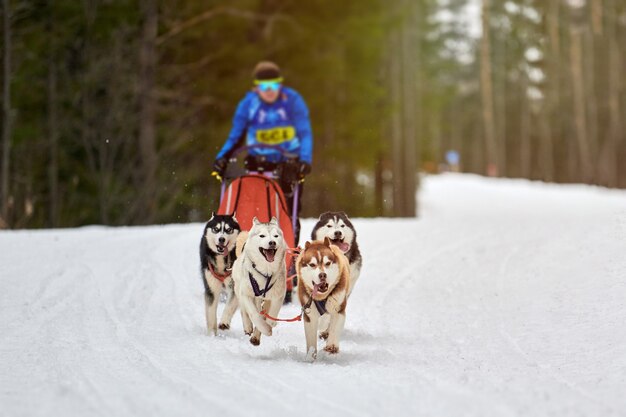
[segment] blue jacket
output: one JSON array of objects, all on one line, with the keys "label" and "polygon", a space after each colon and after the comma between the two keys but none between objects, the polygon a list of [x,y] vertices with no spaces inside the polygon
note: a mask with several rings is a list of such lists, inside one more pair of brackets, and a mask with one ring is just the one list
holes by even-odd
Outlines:
[{"label": "blue jacket", "polygon": [[[240,145],[240,141],[245,133],[245,145],[264,144],[276,146],[299,156],[300,160],[312,164],[312,132],[307,105],[299,93],[290,88],[283,86],[279,98],[273,103],[269,104],[263,101],[256,92],[250,90],[240,102],[233,119],[233,126],[225,143],[217,155],[218,159],[226,156]],[[249,152],[250,155],[265,155],[270,162],[281,162],[285,159],[279,152],[271,149],[254,149]]]}]

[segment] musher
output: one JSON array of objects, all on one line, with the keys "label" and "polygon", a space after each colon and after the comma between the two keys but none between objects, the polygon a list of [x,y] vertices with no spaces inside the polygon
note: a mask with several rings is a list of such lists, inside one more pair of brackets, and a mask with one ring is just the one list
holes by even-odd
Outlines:
[{"label": "musher", "polygon": [[[261,168],[265,171],[289,167],[281,171],[286,174],[277,179],[285,195],[291,214],[293,208],[294,184],[302,179],[311,172],[312,152],[312,132],[307,105],[299,93],[283,84],[280,68],[274,62],[262,61],[257,64],[253,72],[254,86],[239,103],[233,119],[233,126],[225,143],[219,152],[214,163],[214,170],[221,177],[228,166],[229,159],[233,152],[240,147],[260,144],[272,146],[250,149],[245,164],[247,171],[255,171]],[[296,245],[299,241],[300,228],[299,215],[301,205],[302,183],[299,194],[296,229],[294,233]],[[295,159],[288,159],[279,151],[271,148],[280,148],[294,155]]]}]

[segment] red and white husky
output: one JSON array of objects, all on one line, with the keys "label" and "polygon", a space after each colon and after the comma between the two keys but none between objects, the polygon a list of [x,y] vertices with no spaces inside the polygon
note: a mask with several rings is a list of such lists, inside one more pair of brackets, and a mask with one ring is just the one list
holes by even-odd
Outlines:
[{"label": "red and white husky", "polygon": [[296,260],[296,269],[298,280],[298,296],[301,304],[304,308],[304,323],[307,351],[306,359],[312,361],[316,359],[317,351],[318,327],[320,323],[320,318],[329,317],[328,334],[324,350],[331,354],[339,353],[339,340],[345,323],[347,302],[350,285],[350,268],[348,260],[340,248],[332,244],[327,237],[323,241],[306,242],[305,247]]}]

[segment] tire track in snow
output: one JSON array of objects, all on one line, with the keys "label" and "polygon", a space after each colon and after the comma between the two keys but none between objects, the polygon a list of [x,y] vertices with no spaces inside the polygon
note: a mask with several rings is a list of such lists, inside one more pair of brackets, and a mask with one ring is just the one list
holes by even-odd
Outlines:
[{"label": "tire track in snow", "polygon": [[[435,261],[451,253],[462,253],[462,248],[475,246],[473,244],[494,235],[493,230],[478,234],[470,234],[471,237],[453,240],[444,245],[436,247],[432,252],[421,254],[417,257],[413,256],[414,261],[403,267],[398,272],[390,273],[389,276],[394,276],[395,280],[386,280],[383,286],[377,283],[377,294],[374,298],[373,305],[368,305],[367,311],[386,311],[389,320],[393,320],[393,315],[388,308],[396,305],[396,309],[419,302],[420,295],[410,289],[418,288],[424,277],[423,271]],[[393,346],[385,349],[414,375],[436,385],[438,390],[445,393],[450,393],[457,397],[475,401],[478,397],[485,410],[496,408],[504,415],[514,415],[513,411],[508,407],[502,404],[494,404],[493,399],[472,389],[453,381],[439,377],[407,361],[409,357],[406,352],[401,353],[394,351]],[[389,332],[388,323],[385,319],[375,324],[384,327],[386,336],[381,334],[381,340],[389,337],[394,338],[394,334]],[[368,266],[382,261],[386,262],[386,256],[384,255],[367,261]],[[410,319],[407,315],[412,313],[404,309],[400,315],[404,321]],[[401,248],[411,248],[411,245],[394,244],[394,250]],[[366,285],[367,276],[361,276],[358,285]],[[415,239],[406,239],[407,244]],[[408,253],[404,258],[411,259]],[[452,259],[450,255],[445,259]],[[412,302],[409,298],[415,298]]]},{"label": "tire track in snow", "polygon": [[[282,407],[285,412],[293,411],[293,404],[284,402],[284,389],[288,390],[294,394],[301,392],[299,389],[285,383],[281,380],[272,380],[272,383],[281,387],[269,386],[267,375],[271,374],[271,369],[264,371],[259,369],[257,362],[262,358],[271,359],[276,357],[274,349],[268,353],[267,349],[272,349],[275,339],[266,339],[261,348],[266,351],[250,346],[246,337],[234,337],[237,346],[233,349],[229,347],[230,343],[224,344],[220,342],[230,342],[219,337],[215,338],[202,335],[201,339],[193,339],[207,341],[195,345],[200,351],[210,344],[212,349],[221,349],[216,354],[225,353],[235,358],[245,351],[251,363],[241,369],[234,370],[231,365],[219,361],[212,364],[220,369],[218,374],[227,375],[237,383],[247,387],[253,395],[260,396],[270,402],[274,401],[274,406]],[[193,285],[193,291],[202,293],[202,284],[198,272],[194,280],[189,279],[179,270],[174,272],[170,264],[165,265],[161,264],[160,259],[166,259],[159,254],[169,254],[176,253],[177,248],[184,247],[188,236],[182,236],[178,238],[170,240],[151,251],[152,261],[158,266],[160,273],[168,278],[172,285],[172,292],[175,296],[179,312],[183,310],[180,306],[186,306],[186,312],[180,315],[181,319],[186,320],[188,333],[190,328],[197,328],[197,322],[187,312],[191,311],[193,298],[181,295],[180,289],[185,283]],[[332,409],[348,415],[358,415],[354,410],[334,402],[311,396],[317,402],[323,402]],[[239,314],[235,314],[233,325],[233,329],[241,326],[239,322]],[[294,364],[297,368],[310,364],[298,361]],[[239,408],[240,415],[248,415],[247,408]],[[182,263],[181,270],[186,270],[189,263]],[[191,287],[187,286],[186,291],[187,295],[192,291]],[[180,258],[186,258],[188,253],[183,253]],[[297,369],[297,377],[303,370]],[[220,304],[220,314],[224,306]],[[232,401],[242,401],[235,397]],[[260,367],[266,367],[262,362]],[[203,303],[201,297],[198,302]]]},{"label": "tire track in snow", "polygon": [[[143,334],[141,338],[131,336],[132,332],[119,317],[113,306],[109,305],[106,309],[109,316],[120,330],[120,342],[126,342],[131,344],[134,350],[141,354],[152,367],[159,372],[162,377],[177,384],[182,385],[194,393],[203,400],[204,405],[196,407],[197,410],[205,410],[215,408],[219,408],[221,412],[229,414],[236,410],[242,415],[246,414],[246,409],[237,402],[233,401],[227,405],[222,405],[224,396],[219,393],[212,394],[212,389],[201,390],[199,385],[178,374],[181,368],[181,360],[188,369],[197,368],[198,363],[186,361],[186,356],[180,356],[175,369],[165,364],[159,359],[161,354],[153,352],[146,342],[152,339]],[[156,244],[151,247],[142,258],[143,260],[139,269],[144,270],[143,277],[136,273],[137,279],[149,279],[156,288],[157,293],[169,295],[174,295],[175,301],[172,306],[178,315],[181,325],[185,325],[187,334],[191,333],[190,329],[196,326],[189,326],[192,321],[190,316],[184,312],[182,306],[190,305],[191,299],[182,300],[178,290],[181,283],[185,282],[183,278],[178,279],[171,271],[161,264],[159,254],[162,250],[170,255],[175,252],[169,250],[171,246],[177,247],[174,239],[164,244]],[[212,364],[217,365],[222,375],[232,374],[232,369],[227,368],[219,361]],[[206,382],[210,382],[217,375],[207,374]],[[253,389],[258,390],[259,386],[249,384]],[[148,311],[150,306],[144,305],[143,310]],[[154,297],[157,302],[164,297]],[[197,282],[199,288],[203,288],[201,282]],[[150,317],[149,322],[153,321],[155,317]],[[194,348],[200,347],[196,342]],[[162,286],[167,282],[167,288]],[[101,296],[104,302],[106,297]]]},{"label": "tire track in snow", "polygon": [[[74,352],[80,348],[82,340],[75,332],[74,320],[79,317],[86,290],[85,278],[89,273],[88,269],[79,263],[68,268],[58,271],[46,279],[44,284],[37,293],[35,302],[28,306],[29,314],[24,316],[29,321],[37,321],[29,326],[23,326],[24,330],[28,329],[28,333],[23,333],[20,337],[30,339],[28,351],[34,354],[36,358],[42,357],[46,359],[42,365],[36,363],[37,373],[46,372],[48,381],[55,381],[51,384],[47,384],[41,396],[51,396],[59,400],[73,396],[75,401],[83,401],[93,415],[106,415],[106,406],[101,406],[106,403],[100,395],[92,379],[83,373],[74,372],[75,367],[69,352]],[[51,408],[52,404],[48,402],[42,402],[48,409],[38,407],[38,413],[49,414],[59,412]],[[22,366],[30,367],[34,364],[29,361]],[[33,374],[35,380],[39,377]],[[78,364],[83,364],[79,359]]]},{"label": "tire track in snow", "polygon": [[[219,374],[228,375],[236,380],[236,382],[248,387],[256,395],[260,395],[270,401],[274,400],[276,404],[284,408],[285,412],[292,411],[291,405],[283,402],[284,393],[277,394],[275,388],[266,388],[268,380],[266,375],[253,366],[253,370],[243,369],[239,370],[240,374],[234,373],[232,367],[219,361],[212,364],[219,368]],[[163,265],[158,262],[160,252],[172,254],[172,247],[177,248],[182,246],[176,241],[170,241],[151,252],[156,254],[153,260],[159,267],[160,272],[167,277],[172,285],[172,292],[175,296],[179,314],[181,318],[187,325],[188,332],[197,327],[197,323],[187,312],[183,312],[181,306],[190,306],[185,309],[190,311],[192,301],[191,297],[182,297],[179,290],[183,283],[191,281],[179,277]],[[226,349],[227,353],[235,356],[240,354],[244,345],[248,349],[248,354],[251,360],[258,360],[262,353],[258,352],[258,348],[250,347],[248,343],[247,337],[241,337],[236,341],[240,344],[237,352]],[[225,347],[216,344],[225,340],[203,335],[204,340],[207,340],[207,344],[202,343],[196,347],[200,350],[210,344],[214,348],[222,348],[223,352]],[[348,408],[327,401],[327,405],[350,415],[356,415]],[[282,389],[286,389],[294,393],[300,392],[293,387],[278,380],[273,380],[275,384],[281,385]],[[198,270],[198,275],[196,285],[197,291],[203,291]],[[241,416],[248,414],[248,409],[244,407],[238,407]],[[233,325],[237,324],[239,315],[235,315]],[[265,337],[264,349],[270,341]],[[220,305],[219,315],[224,306]],[[252,348],[254,353],[249,352]],[[186,236],[179,240],[186,239]]]},{"label": "tire track in snow", "polygon": [[495,315],[498,319],[498,332],[515,353],[517,353],[528,366],[539,369],[546,375],[575,393],[602,407],[610,413],[620,414],[618,410],[605,403],[585,390],[558,374],[548,365],[539,360],[524,349],[510,333],[506,331],[505,326],[502,320],[504,310],[502,296],[503,292],[502,283],[502,277],[508,276],[508,267],[511,260],[514,256],[518,255],[522,247],[531,248],[536,247],[537,239],[526,241],[524,245],[519,244],[511,249],[503,259],[498,267],[498,277],[496,281],[497,290],[500,295],[498,298],[498,306],[500,311]]},{"label": "tire track in snow", "polygon": [[[121,320],[114,305],[111,302],[103,293],[96,279],[97,294],[101,302],[103,310],[115,329],[116,342],[114,346],[124,348],[124,353],[130,363],[136,365],[138,362],[149,369],[143,369],[155,380],[150,382],[160,385],[164,383],[172,388],[167,391],[171,394],[174,393],[178,396],[184,397],[179,402],[189,405],[189,396],[185,394],[185,391],[193,393],[193,398],[202,402],[201,406],[194,408],[217,411],[224,413],[228,413],[230,409],[222,405],[217,397],[209,396],[195,386],[189,383],[183,378],[177,376],[167,369],[139,340],[132,336],[125,321]],[[148,376],[142,372],[137,374],[144,379]],[[137,279],[153,279],[153,277],[139,277],[138,275]],[[149,307],[143,306],[144,310]],[[182,386],[185,390],[180,390]],[[156,282],[151,281],[153,285]]]},{"label": "tire track in snow", "polygon": [[[409,291],[403,291],[409,286],[418,286],[424,274],[419,272],[424,270],[426,266],[432,263],[436,259],[451,252],[458,252],[461,248],[486,237],[491,233],[483,233],[481,235],[454,241],[438,248],[424,257],[418,258],[415,263],[411,263],[402,268],[396,273],[390,274],[396,277],[395,281],[386,282],[378,288],[382,287],[383,291],[378,294],[374,303],[376,309],[383,311],[387,310],[388,306],[392,306],[395,304],[393,298],[402,295],[405,297],[416,297],[416,295]],[[413,279],[418,276],[417,280]]]}]

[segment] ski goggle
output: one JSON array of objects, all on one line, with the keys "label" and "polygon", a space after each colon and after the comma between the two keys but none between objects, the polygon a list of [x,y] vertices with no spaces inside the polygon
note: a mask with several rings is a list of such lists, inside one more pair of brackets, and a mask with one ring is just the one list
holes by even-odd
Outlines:
[{"label": "ski goggle", "polygon": [[255,80],[255,85],[258,87],[260,91],[269,91],[267,90],[277,91],[281,88],[282,78],[278,78],[280,79],[268,80]]}]

